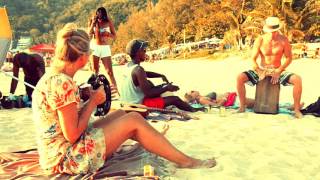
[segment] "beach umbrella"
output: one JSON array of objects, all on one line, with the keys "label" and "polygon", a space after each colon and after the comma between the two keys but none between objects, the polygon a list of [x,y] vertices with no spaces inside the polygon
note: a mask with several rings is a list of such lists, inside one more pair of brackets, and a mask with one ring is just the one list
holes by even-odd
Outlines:
[{"label": "beach umbrella", "polygon": [[0,20],[1,24],[0,33],[0,68],[1,68],[6,58],[6,55],[10,47],[11,42],[12,38],[12,33],[8,17],[6,10],[4,7],[0,7]]},{"label": "beach umbrella", "polygon": [[39,52],[45,52],[54,53],[55,48],[54,45],[44,44],[37,44],[39,45],[35,45],[29,48],[30,51]]}]

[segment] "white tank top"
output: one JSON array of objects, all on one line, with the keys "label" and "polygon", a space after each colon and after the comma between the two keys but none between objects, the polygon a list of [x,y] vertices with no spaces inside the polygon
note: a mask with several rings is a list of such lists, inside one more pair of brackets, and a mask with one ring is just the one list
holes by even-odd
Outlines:
[{"label": "white tank top", "polygon": [[138,65],[131,62],[127,64],[127,65],[122,76],[121,86],[120,91],[120,96],[121,94],[120,100],[124,102],[137,104],[141,104],[144,98],[144,94],[140,88],[141,87],[136,87],[133,81],[132,77],[132,73],[133,71]]}]

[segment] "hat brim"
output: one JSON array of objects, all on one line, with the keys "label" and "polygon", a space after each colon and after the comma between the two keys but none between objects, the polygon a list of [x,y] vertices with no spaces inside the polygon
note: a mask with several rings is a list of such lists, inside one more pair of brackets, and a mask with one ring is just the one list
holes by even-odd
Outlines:
[{"label": "hat brim", "polygon": [[263,30],[266,34],[267,33],[278,31],[281,29],[281,23],[278,28],[272,29],[274,28],[270,28],[266,25],[263,26]]}]

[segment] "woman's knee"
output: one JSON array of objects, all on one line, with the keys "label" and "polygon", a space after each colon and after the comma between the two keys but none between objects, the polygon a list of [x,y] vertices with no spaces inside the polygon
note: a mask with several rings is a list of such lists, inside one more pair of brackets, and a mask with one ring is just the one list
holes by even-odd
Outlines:
[{"label": "woman's knee", "polygon": [[136,112],[131,112],[127,114],[127,121],[131,122],[135,124],[143,122],[144,124],[145,122],[145,121],[144,117],[140,114]]},{"label": "woman's knee", "polygon": [[116,110],[116,112],[124,115],[124,114],[128,114],[124,111],[125,110],[120,109]]}]

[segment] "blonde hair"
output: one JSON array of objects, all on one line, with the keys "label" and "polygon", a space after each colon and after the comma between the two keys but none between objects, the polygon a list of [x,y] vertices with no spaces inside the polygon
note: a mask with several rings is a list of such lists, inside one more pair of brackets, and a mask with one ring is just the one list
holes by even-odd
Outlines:
[{"label": "blonde hair", "polygon": [[90,46],[89,47],[89,42],[90,40],[88,35],[84,30],[77,28],[76,24],[72,23],[68,23],[58,32],[56,44],[55,55],[55,61],[58,60],[66,62],[74,62],[80,57],[85,54],[89,54]]}]

